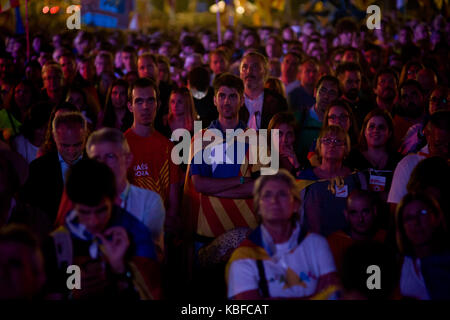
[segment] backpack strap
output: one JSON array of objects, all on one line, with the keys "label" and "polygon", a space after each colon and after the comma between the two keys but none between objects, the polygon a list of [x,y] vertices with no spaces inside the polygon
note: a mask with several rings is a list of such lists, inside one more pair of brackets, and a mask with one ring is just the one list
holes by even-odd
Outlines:
[{"label": "backpack strap", "polygon": [[270,297],[269,292],[268,286],[263,263],[263,260],[256,260],[259,276],[259,281],[258,285],[263,298],[267,298]]},{"label": "backpack strap", "polygon": [[73,246],[71,237],[69,231],[64,227],[62,226],[57,229],[51,233],[55,246],[56,256],[58,267],[59,269],[66,268],[73,263]]}]

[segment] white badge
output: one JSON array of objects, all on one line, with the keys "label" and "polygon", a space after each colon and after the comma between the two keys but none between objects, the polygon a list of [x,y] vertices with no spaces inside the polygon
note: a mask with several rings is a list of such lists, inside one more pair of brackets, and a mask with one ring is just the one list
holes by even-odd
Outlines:
[{"label": "white badge", "polygon": [[369,185],[371,191],[379,192],[384,191],[386,183],[386,177],[383,176],[371,175],[370,174]]},{"label": "white badge", "polygon": [[348,186],[346,185],[341,186],[343,187],[338,187],[337,185],[335,186],[336,190],[336,197],[346,198],[348,195]]}]

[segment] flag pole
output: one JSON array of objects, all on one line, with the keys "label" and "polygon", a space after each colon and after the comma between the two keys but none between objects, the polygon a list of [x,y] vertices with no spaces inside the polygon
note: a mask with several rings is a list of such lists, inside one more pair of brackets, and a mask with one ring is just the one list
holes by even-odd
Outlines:
[{"label": "flag pole", "polygon": [[26,15],[25,24],[26,37],[27,47],[27,61],[30,61],[30,43],[29,28],[29,24],[28,5],[28,0],[25,0],[25,17]]},{"label": "flag pole", "polygon": [[216,15],[217,25],[218,43],[221,44],[222,42],[221,28],[220,13],[219,6],[218,4],[219,0],[214,1],[216,2],[217,10]]}]

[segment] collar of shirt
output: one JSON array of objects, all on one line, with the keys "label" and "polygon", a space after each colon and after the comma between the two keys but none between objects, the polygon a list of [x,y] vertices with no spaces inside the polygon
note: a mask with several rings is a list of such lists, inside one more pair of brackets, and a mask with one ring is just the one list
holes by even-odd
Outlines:
[{"label": "collar of shirt", "polygon": [[[275,243],[274,243],[272,238],[270,234],[264,226],[265,225],[261,224],[261,233],[263,245],[266,250],[269,254],[272,257],[277,255]],[[288,241],[289,245],[289,250],[290,250],[294,248],[298,245],[298,240],[300,231],[300,227],[299,223],[296,223],[296,225]]]},{"label": "collar of shirt", "polygon": [[130,182],[129,184],[128,180],[125,188],[121,194],[120,193],[120,197],[119,195],[120,201],[118,205],[123,208],[126,209],[127,204],[128,200],[128,198],[130,191]]},{"label": "collar of shirt", "polygon": [[[66,173],[70,166],[62,157],[58,151],[58,157],[61,168],[63,180],[65,184]],[[82,157],[82,155],[80,155],[80,157],[73,162],[73,164],[77,163]]]},{"label": "collar of shirt", "polygon": [[255,99],[251,99],[247,96],[245,94],[245,104],[250,114],[250,118],[255,112],[259,111],[261,114],[264,98],[264,91]]}]

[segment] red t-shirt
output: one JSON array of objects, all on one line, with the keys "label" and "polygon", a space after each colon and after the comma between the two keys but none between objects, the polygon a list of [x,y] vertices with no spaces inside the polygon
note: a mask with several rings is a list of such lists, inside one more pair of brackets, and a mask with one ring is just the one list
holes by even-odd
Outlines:
[{"label": "red t-shirt", "polygon": [[171,161],[171,153],[174,146],[172,142],[155,130],[150,137],[143,137],[138,135],[130,128],[124,133],[133,155],[133,161],[132,166],[129,170],[128,174],[129,182],[142,188],[148,189],[158,193],[161,197],[166,205],[169,199],[170,185],[176,183],[180,183],[183,179],[180,168]]}]

